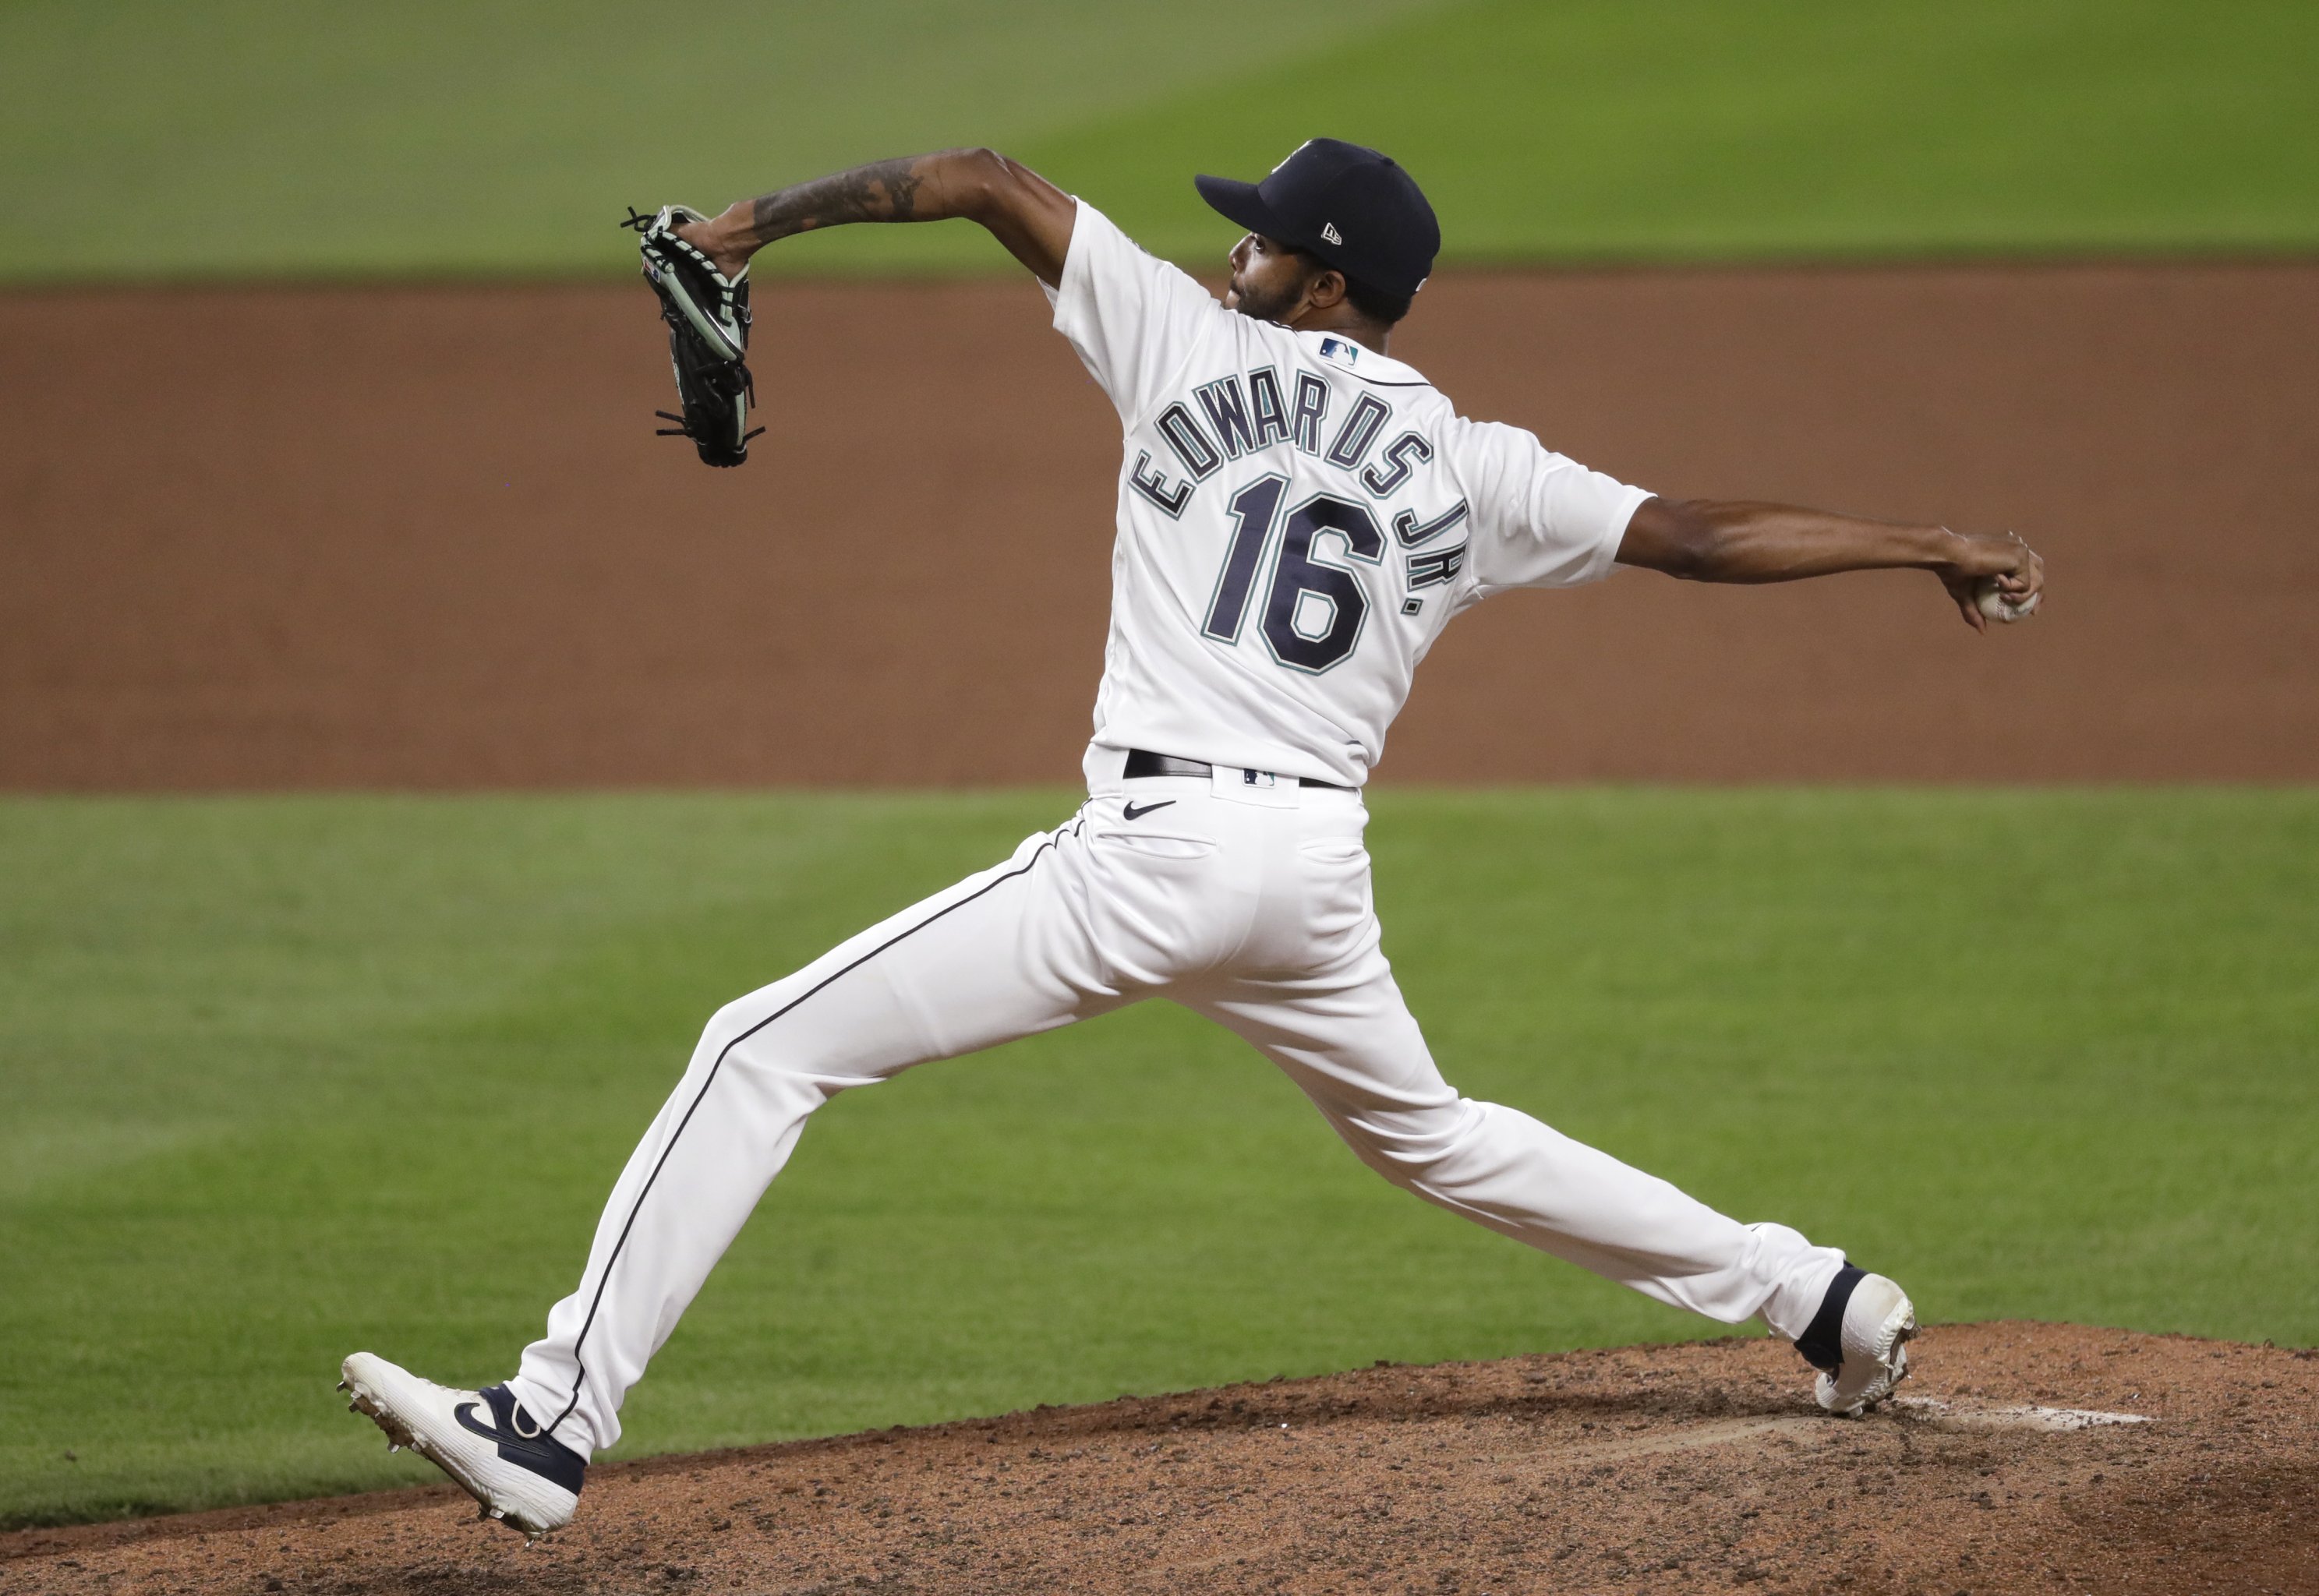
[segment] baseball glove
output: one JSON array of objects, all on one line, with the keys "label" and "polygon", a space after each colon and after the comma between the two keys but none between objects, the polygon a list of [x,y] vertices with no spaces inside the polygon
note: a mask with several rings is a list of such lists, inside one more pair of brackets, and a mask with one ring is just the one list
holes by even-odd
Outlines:
[{"label": "baseball glove", "polygon": [[657,430],[660,436],[681,436],[692,440],[704,464],[734,467],[745,462],[748,442],[764,429],[747,427],[754,384],[745,362],[750,320],[747,268],[726,278],[704,252],[677,236],[678,225],[704,219],[688,207],[671,205],[648,217],[631,211],[623,226],[638,231],[644,275],[657,294],[669,331],[672,366],[682,413],[654,412],[677,425]]}]

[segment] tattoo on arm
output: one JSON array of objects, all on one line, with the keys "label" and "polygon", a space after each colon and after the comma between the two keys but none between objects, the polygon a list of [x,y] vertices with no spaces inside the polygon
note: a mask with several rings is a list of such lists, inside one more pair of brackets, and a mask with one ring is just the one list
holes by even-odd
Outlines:
[{"label": "tattoo on arm", "polygon": [[688,235],[726,271],[738,270],[760,248],[799,233],[848,223],[927,222],[954,219],[972,220],[986,228],[1020,261],[1051,286],[1059,282],[1078,210],[1074,200],[1040,177],[988,149],[970,147],[877,162],[735,203]]},{"label": "tattoo on arm", "polygon": [[753,203],[753,241],[761,245],[802,231],[848,222],[906,222],[916,220],[917,194],[925,180],[916,158],[873,163],[759,197]]}]

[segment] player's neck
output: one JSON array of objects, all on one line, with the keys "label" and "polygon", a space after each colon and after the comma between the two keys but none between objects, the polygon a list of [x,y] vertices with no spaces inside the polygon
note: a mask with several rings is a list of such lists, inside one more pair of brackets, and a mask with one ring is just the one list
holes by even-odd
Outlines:
[{"label": "player's neck", "polygon": [[1295,330],[1334,333],[1346,338],[1381,356],[1387,355],[1392,326],[1359,314],[1346,302],[1322,309],[1310,309],[1284,323]]}]

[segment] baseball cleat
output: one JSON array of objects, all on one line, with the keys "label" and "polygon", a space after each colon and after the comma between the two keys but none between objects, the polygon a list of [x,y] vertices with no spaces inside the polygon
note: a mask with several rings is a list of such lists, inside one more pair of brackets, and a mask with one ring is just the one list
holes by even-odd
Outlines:
[{"label": "baseball cleat", "polygon": [[1908,1372],[1906,1342],[1916,1335],[1917,1327],[1911,1302],[1902,1289],[1887,1277],[1863,1271],[1847,1262],[1838,1272],[1806,1333],[1795,1342],[1798,1351],[1821,1372],[1816,1383],[1816,1400],[1824,1410],[1845,1418],[1863,1414],[1885,1400]]},{"label": "baseball cleat", "polygon": [[503,1520],[535,1538],[568,1523],[576,1507],[587,1465],[580,1456],[547,1436],[502,1384],[478,1392],[447,1388],[424,1380],[374,1355],[360,1351],[345,1359],[339,1388],[353,1393],[349,1410],[369,1416],[385,1434],[392,1452],[408,1446],[435,1464],[479,1501],[479,1517]]},{"label": "baseball cleat", "polygon": [[668,205],[648,219],[633,212],[626,224],[642,234],[639,246],[644,275],[667,307],[682,316],[708,343],[712,352],[730,362],[745,359],[751,318],[746,265],[729,279],[719,271],[708,255],[678,235],[677,227],[708,219],[683,205]]}]

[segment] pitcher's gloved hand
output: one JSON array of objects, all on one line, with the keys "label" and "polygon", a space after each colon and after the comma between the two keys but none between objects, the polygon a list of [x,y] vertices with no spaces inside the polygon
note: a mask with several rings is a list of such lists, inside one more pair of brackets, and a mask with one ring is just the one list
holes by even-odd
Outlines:
[{"label": "pitcher's gloved hand", "polygon": [[632,211],[622,225],[638,231],[644,275],[658,295],[669,330],[672,365],[682,413],[655,412],[678,425],[659,430],[660,435],[691,438],[704,464],[732,467],[745,462],[748,442],[764,428],[748,429],[748,410],[753,400],[753,379],[745,363],[750,321],[747,267],[727,278],[707,256],[678,235],[677,227],[703,218],[685,206],[669,205],[648,218]]}]

